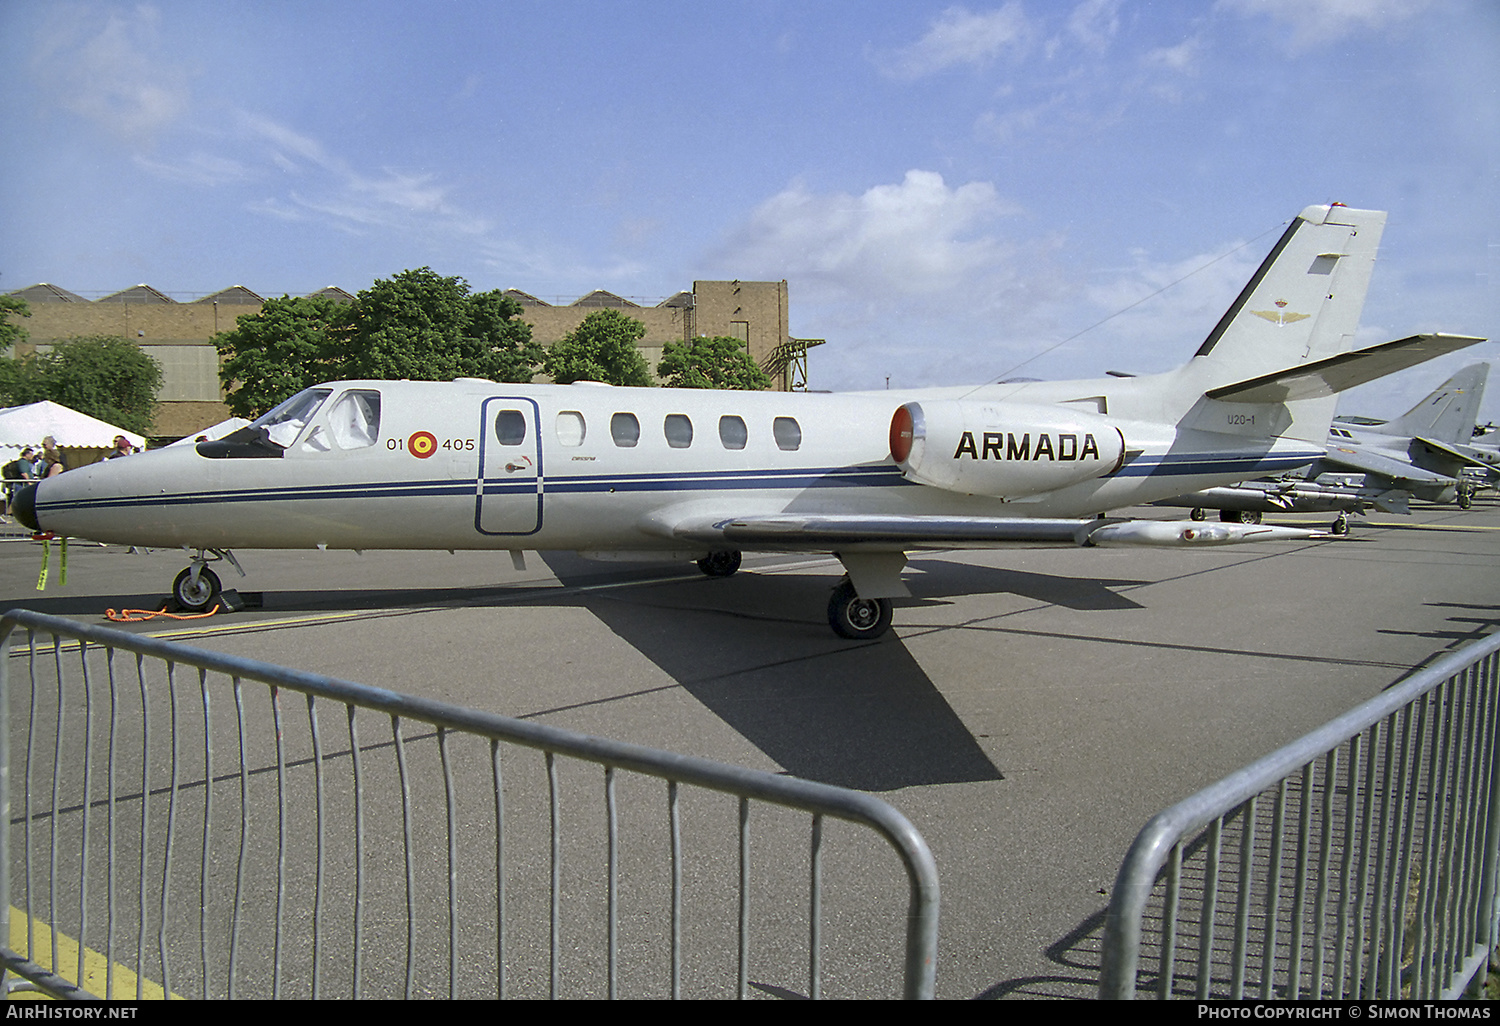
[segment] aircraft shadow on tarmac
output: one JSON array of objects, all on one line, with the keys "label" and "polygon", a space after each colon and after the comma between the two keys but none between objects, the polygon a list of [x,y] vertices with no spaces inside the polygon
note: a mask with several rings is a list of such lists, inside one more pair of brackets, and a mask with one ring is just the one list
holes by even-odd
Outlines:
[{"label": "aircraft shadow on tarmac", "polygon": [[[264,612],[350,612],[450,606],[564,605],[586,609],[790,774],[867,791],[885,791],[919,785],[1004,779],[1002,774],[895,632],[872,643],[855,644],[832,637],[824,613],[833,578],[826,574],[739,574],[727,580],[704,579],[692,565],[601,564],[570,553],[546,552],[542,557],[564,588],[470,587],[266,592]],[[1059,577],[932,559],[912,561],[912,599],[898,601],[898,609],[941,606],[957,595],[1003,592],[1074,609],[1107,610],[1137,605],[1111,589],[1140,582]],[[97,617],[104,604],[114,608],[160,608],[158,596],[38,596],[24,605],[53,615]]]},{"label": "aircraft shadow on tarmac", "polygon": [[[870,644],[854,645],[830,637],[823,615],[832,581],[826,576],[744,574],[726,581],[691,579],[577,596],[576,601],[791,774],[872,792],[918,785],[1004,779],[1002,774],[896,634]],[[942,603],[947,596],[1008,590],[1031,598],[1079,608],[1115,608],[1122,604],[1104,582],[1047,577],[934,560],[913,563],[913,599],[898,603],[898,608]],[[598,566],[568,553],[545,553],[547,564],[565,585],[586,579]]]}]

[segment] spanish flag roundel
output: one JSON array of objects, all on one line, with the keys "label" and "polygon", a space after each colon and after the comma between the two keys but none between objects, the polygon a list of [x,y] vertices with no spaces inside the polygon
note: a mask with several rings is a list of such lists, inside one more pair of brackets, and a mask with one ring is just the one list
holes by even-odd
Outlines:
[{"label": "spanish flag roundel", "polygon": [[434,435],[426,431],[419,431],[414,433],[409,437],[407,445],[408,450],[413,456],[423,459],[430,457],[436,450],[436,440]]}]

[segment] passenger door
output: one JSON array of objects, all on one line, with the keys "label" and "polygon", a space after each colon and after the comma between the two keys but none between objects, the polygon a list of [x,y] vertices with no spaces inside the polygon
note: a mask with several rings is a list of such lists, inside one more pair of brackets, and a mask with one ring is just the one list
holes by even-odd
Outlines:
[{"label": "passenger door", "polygon": [[479,471],[476,487],[476,530],[485,535],[532,535],[541,529],[543,517],[543,462],[538,405],[534,400],[523,397],[498,396],[486,399],[481,405]]}]

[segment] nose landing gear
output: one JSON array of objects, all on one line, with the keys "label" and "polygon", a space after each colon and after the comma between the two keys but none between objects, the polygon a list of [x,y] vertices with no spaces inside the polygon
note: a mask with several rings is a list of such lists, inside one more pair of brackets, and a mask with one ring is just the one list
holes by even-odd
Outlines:
[{"label": "nose landing gear", "polygon": [[230,550],[199,549],[197,555],[192,557],[190,565],[179,573],[173,583],[172,598],[185,611],[195,613],[206,612],[214,606],[221,594],[221,581],[217,574],[206,565],[210,560],[226,559],[243,578],[245,574]]}]

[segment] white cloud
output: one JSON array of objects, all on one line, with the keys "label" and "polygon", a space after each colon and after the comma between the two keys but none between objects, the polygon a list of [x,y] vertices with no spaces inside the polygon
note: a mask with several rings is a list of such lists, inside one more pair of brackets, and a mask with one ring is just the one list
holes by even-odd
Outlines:
[{"label": "white cloud", "polygon": [[1120,27],[1119,10],[1122,0],[1084,0],[1073,11],[1069,17],[1067,26],[1070,34],[1087,50],[1094,53],[1102,53],[1108,49]]},{"label": "white cloud", "polygon": [[999,218],[1017,211],[1001,200],[991,183],[972,182],[953,189],[935,171],[911,170],[899,184],[874,186],[858,196],[845,193],[817,195],[796,183],[764,202],[734,235],[719,258],[720,262],[811,283],[828,292],[849,295],[916,295],[964,288],[975,275],[1000,262],[1005,247],[986,229]]},{"label": "white cloud", "polygon": [[1246,17],[1267,17],[1289,29],[1291,34],[1287,41],[1288,50],[1300,51],[1337,41],[1364,31],[1384,31],[1407,21],[1433,6],[1434,0],[1218,0],[1217,9]]},{"label": "white cloud", "polygon": [[72,5],[56,7],[45,26],[32,62],[39,81],[52,90],[59,106],[96,123],[136,148],[148,148],[160,132],[181,119],[190,107],[189,71],[165,55],[159,39],[160,11],[144,4],[127,13],[111,12],[100,21]]},{"label": "white cloud", "polygon": [[980,65],[990,62],[1004,50],[1023,51],[1036,30],[1026,16],[1018,0],[1012,0],[997,10],[975,14],[962,7],[953,7],[944,11],[920,41],[893,53],[886,73],[899,78],[916,79],[958,65]]}]

